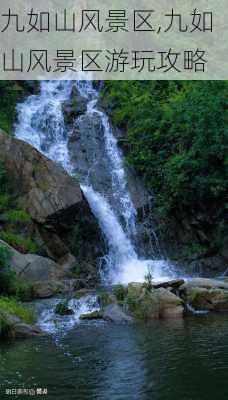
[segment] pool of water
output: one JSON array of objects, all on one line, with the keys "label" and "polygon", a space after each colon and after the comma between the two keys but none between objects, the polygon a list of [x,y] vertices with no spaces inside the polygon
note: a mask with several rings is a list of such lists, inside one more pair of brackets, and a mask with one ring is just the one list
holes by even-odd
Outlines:
[{"label": "pool of water", "polygon": [[210,314],[186,318],[182,321],[155,321],[147,325],[138,324],[134,325],[116,325],[105,322],[82,322],[78,324],[65,335],[52,335],[45,337],[0,344],[0,398],[29,398],[29,396],[8,396],[4,395],[6,388],[48,388],[48,395],[36,397],[57,400],[165,400],[228,400],[228,315],[214,315]]}]

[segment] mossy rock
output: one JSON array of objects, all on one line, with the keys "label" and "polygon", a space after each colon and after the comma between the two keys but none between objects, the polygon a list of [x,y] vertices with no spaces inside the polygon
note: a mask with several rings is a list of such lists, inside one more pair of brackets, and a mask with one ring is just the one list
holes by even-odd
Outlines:
[{"label": "mossy rock", "polygon": [[81,320],[94,320],[101,319],[103,318],[103,314],[99,311],[92,311],[94,312],[83,314],[81,314],[80,317]]},{"label": "mossy rock", "polygon": [[69,315],[73,315],[74,313],[74,312],[70,307],[69,309],[68,303],[66,300],[65,302],[61,302],[57,304],[55,309],[55,313],[62,316]]},{"label": "mossy rock", "polygon": [[128,285],[128,294],[126,298],[126,306],[130,312],[134,315],[135,318],[146,321],[149,320],[161,318],[178,318],[183,316],[183,301],[178,297],[169,291],[169,290],[162,288],[148,290],[143,284],[132,283]]},{"label": "mossy rock", "polygon": [[187,291],[186,300],[193,308],[197,310],[220,311],[228,311],[228,291],[223,289],[215,288],[208,289],[206,288],[192,288]]}]

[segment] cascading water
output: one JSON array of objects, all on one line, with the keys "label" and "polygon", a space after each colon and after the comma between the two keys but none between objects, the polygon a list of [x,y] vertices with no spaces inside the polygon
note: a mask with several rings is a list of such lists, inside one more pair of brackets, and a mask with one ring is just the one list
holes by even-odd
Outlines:
[{"label": "cascading water", "polygon": [[[61,338],[67,334],[67,331],[71,329],[79,320],[81,315],[84,314],[94,312],[100,309],[96,295],[87,295],[79,299],[74,298],[69,300],[68,305],[69,309],[73,311],[71,315],[61,316],[55,313],[55,309],[58,303],[59,303],[59,299],[52,299],[39,305],[37,311],[41,316],[39,325],[43,331],[46,331],[53,334],[58,334]],[[39,307],[41,308],[39,311]]]},{"label": "cascading water", "polygon": [[32,95],[27,98],[24,103],[18,104],[17,108],[18,122],[16,125],[15,134],[18,138],[27,142],[47,156],[47,157],[60,164],[69,172],[71,171],[67,148],[67,133],[65,127],[64,118],[62,110],[62,104],[70,97],[72,89],[72,81],[66,81],[60,82],[58,81],[41,81],[40,92],[38,95]]},{"label": "cascading water", "polygon": [[102,139],[104,146],[104,156],[108,171],[106,175],[110,175],[111,188],[109,188],[109,197],[105,191],[105,184],[103,190],[99,191],[94,189],[92,180],[90,178],[90,173],[80,175],[81,187],[100,226],[107,240],[109,252],[103,259],[105,263],[104,276],[109,283],[127,283],[131,281],[143,281],[146,274],[150,271],[156,280],[164,279],[171,275],[170,267],[165,260],[143,260],[138,258],[136,217],[137,213],[128,190],[127,180],[122,155],[112,131],[107,115],[98,109],[97,105],[99,94],[93,87],[91,81],[81,81],[77,82],[67,81],[43,81],[41,85],[40,94],[29,96],[23,104],[18,105],[18,122],[15,133],[17,137],[31,144],[51,159],[59,163],[71,174],[78,172],[72,164],[69,154],[69,133],[65,125],[62,104],[71,98],[72,89],[75,85],[80,94],[87,101],[87,110],[83,117],[92,121],[97,118],[101,128]]}]

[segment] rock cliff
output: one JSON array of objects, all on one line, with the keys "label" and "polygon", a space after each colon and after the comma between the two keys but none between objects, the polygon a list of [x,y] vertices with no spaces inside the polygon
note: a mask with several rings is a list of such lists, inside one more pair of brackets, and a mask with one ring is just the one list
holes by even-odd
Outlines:
[{"label": "rock cliff", "polygon": [[95,261],[96,257],[100,254],[102,243],[99,229],[86,200],[77,181],[66,173],[64,169],[47,158],[27,143],[6,135],[0,131],[0,162],[4,165],[10,184],[12,195],[17,198],[19,203],[30,215],[34,225],[37,239],[45,250],[47,255],[58,262],[69,253],[73,253],[79,263],[82,260],[90,263]]}]

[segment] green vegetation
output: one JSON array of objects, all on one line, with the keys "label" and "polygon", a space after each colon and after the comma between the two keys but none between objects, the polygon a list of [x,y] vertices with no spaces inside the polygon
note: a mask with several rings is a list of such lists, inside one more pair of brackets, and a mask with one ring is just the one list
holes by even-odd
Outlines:
[{"label": "green vegetation", "polygon": [[113,294],[116,296],[117,300],[119,303],[123,303],[127,295],[127,287],[123,285],[119,284],[119,285],[114,286],[113,290]]},{"label": "green vegetation", "polygon": [[[6,246],[0,245],[0,337],[9,337],[13,336],[13,321],[15,317],[17,317],[24,322],[29,323],[33,323],[35,318],[33,312],[30,308],[25,306],[20,303],[20,300],[24,301],[29,300],[33,297],[33,293],[32,286],[17,277],[10,265],[10,259],[11,257],[9,249]],[[9,296],[15,296],[13,297],[7,297]]]},{"label": "green vegetation", "polygon": [[145,275],[144,280],[145,278],[143,286],[148,293],[152,292],[153,288],[153,277],[151,272],[150,271]]},{"label": "green vegetation", "polygon": [[22,98],[24,92],[22,87],[18,85],[15,81],[0,81],[0,94],[1,92],[0,101],[0,128],[9,134],[12,134],[13,124],[15,119],[16,113],[16,105],[18,101]]},{"label": "green vegetation", "polygon": [[203,232],[205,239],[201,241],[201,245],[205,245],[207,251],[211,245],[215,252],[224,247],[225,229],[225,214],[227,207],[225,200],[227,192],[228,138],[228,110],[227,95],[228,83],[224,81],[199,81],[191,82],[164,81],[120,82],[106,82],[103,91],[103,104],[109,112],[114,123],[125,133],[121,141],[127,155],[127,161],[137,169],[144,179],[148,187],[154,191],[156,199],[156,211],[159,218],[165,222],[165,227],[167,231],[167,221],[177,220],[181,222],[185,219],[193,225],[192,221],[196,220],[197,228]]},{"label": "green vegetation", "polygon": [[9,314],[14,315],[19,318],[23,321],[29,324],[33,323],[35,319],[33,310],[27,306],[22,305],[19,301],[18,303],[15,299],[12,298],[2,297],[0,299],[0,307],[1,313],[5,313]]},{"label": "green vegetation", "polygon": [[14,299],[5,297],[0,297],[0,338],[10,338],[14,337],[14,325],[16,321],[16,318],[25,323],[31,324],[35,322],[35,315],[32,309],[28,307],[21,304]]},{"label": "green vegetation", "polygon": [[[36,245],[31,238],[25,238],[17,234],[10,230],[6,230],[8,231],[2,231],[0,234],[0,238],[6,242],[10,245],[14,247],[20,251],[20,252],[25,253],[29,252],[30,253],[35,253],[37,249],[37,247]],[[13,228],[8,228],[11,229]]]},{"label": "green vegetation", "polygon": [[17,300],[27,301],[33,298],[33,290],[32,285],[19,278],[11,267],[10,261],[11,257],[10,252],[8,248],[0,244],[0,296],[14,296]]},{"label": "green vegetation", "polygon": [[10,182],[5,173],[4,166],[0,164],[0,186],[1,190],[0,195],[0,219],[1,223],[0,238],[1,239],[17,249],[19,251],[23,253],[29,252],[34,254],[37,250],[36,243],[32,240],[30,230],[31,232],[31,219],[29,215],[25,210],[21,209],[14,198],[11,194],[12,192]]},{"label": "green vegetation", "polygon": [[5,247],[0,245],[0,295],[3,294],[8,294],[12,293],[14,287],[15,281],[15,276],[14,272],[10,269],[10,254],[9,249]]}]

